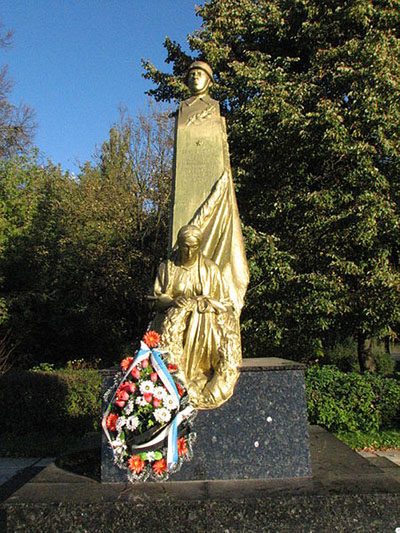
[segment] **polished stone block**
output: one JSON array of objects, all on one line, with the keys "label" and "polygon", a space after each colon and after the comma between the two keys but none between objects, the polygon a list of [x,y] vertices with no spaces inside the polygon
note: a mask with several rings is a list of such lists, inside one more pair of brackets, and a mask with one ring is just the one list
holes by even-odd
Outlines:
[{"label": "polished stone block", "polygon": [[[223,406],[214,410],[199,411],[192,428],[198,435],[193,447],[194,457],[190,462],[183,464],[182,469],[171,477],[171,481],[254,479],[274,479],[308,477],[311,473],[303,365],[289,361],[275,358],[244,359],[234,396]],[[121,482],[125,480],[125,473],[112,464],[111,453],[103,442],[102,475],[102,482]],[[110,373],[105,373],[105,383],[110,381]]]}]

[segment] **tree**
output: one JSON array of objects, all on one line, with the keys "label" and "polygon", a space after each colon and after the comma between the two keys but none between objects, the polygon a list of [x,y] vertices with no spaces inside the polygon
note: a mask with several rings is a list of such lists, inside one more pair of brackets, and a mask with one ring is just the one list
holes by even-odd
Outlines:
[{"label": "tree", "polygon": [[[33,120],[34,114],[32,109],[27,106],[22,104],[18,107],[10,103],[8,99],[9,94],[12,88],[12,83],[7,74],[7,67],[3,66],[0,70],[0,162],[5,159],[9,158],[13,155],[20,154],[27,151],[31,143],[36,126]],[[7,215],[17,210],[21,207],[18,203],[14,206],[6,201],[11,198],[4,194],[6,189],[10,184],[6,179],[1,169],[0,178],[0,257],[4,250],[5,242],[8,236],[8,225],[5,221]],[[12,31],[3,32],[2,27],[0,22],[0,49],[5,49],[12,44]],[[7,348],[9,337],[9,332],[6,332],[3,337],[0,337],[0,346],[1,358],[5,360],[8,356],[9,352]],[[6,300],[0,295],[0,326],[6,321],[8,314]]]},{"label": "tree", "polygon": [[[111,128],[109,138],[101,147],[93,164],[83,166],[75,193],[71,195],[66,217],[68,226],[75,229],[69,232],[64,244],[70,266],[65,274],[67,280],[72,278],[75,289],[71,294],[72,300],[68,299],[77,319],[83,320],[91,334],[90,338],[92,355],[95,350],[114,356],[120,355],[129,344],[136,345],[148,325],[150,315],[146,299],[153,282],[157,266],[166,251],[165,245],[167,241],[170,176],[172,160],[172,124],[169,116],[151,103],[147,111],[133,119],[125,109],[120,113],[120,121]],[[102,339],[101,350],[98,338]]]},{"label": "tree", "polygon": [[0,226],[0,288],[4,303],[3,319],[0,323],[0,338],[9,331],[9,344],[16,347],[13,354],[19,361],[28,360],[40,349],[45,354],[57,337],[57,332],[53,331],[54,318],[62,312],[60,304],[52,306],[56,299],[55,281],[58,274],[57,264],[58,246],[62,229],[62,220],[60,206],[63,185],[69,184],[68,177],[62,185],[63,177],[60,169],[49,163],[46,167],[38,163],[36,153],[0,160],[0,171],[2,178],[0,185],[0,205],[3,215]]},{"label": "tree", "polygon": [[[34,112],[29,106],[22,104],[16,106],[9,101],[9,95],[12,89],[13,84],[8,75],[7,67],[3,66],[0,70],[0,158],[8,158],[14,155],[26,152],[31,146],[36,127],[34,120]],[[12,43],[12,32],[8,31],[0,35],[0,48],[7,49]]]},{"label": "tree", "polygon": [[34,157],[21,156],[1,162],[0,205],[3,201],[5,218],[0,223],[3,246],[0,252],[0,273],[1,289],[7,305],[7,315],[0,333],[11,329],[13,344],[18,343],[14,353],[20,364],[28,365],[41,361],[60,363],[79,357],[113,362],[139,340],[148,325],[149,311],[145,298],[153,282],[156,268],[166,250],[169,190],[172,143],[171,120],[154,106],[134,120],[125,110],[111,130],[109,139],[102,145],[94,161],[85,165],[76,180],[49,162],[46,166],[38,165]]},{"label": "tree", "polygon": [[[250,327],[244,314],[244,345],[247,330],[269,332],[269,324],[274,323],[274,333],[265,337],[265,343],[275,342],[278,327],[281,349],[310,357],[320,357],[324,343],[353,334],[358,340],[361,369],[373,364],[366,356],[364,348],[367,336],[393,335],[400,318],[399,286],[400,114],[399,84],[400,80],[400,2],[396,0],[210,0],[197,10],[203,21],[202,27],[187,39],[191,49],[211,65],[215,73],[214,96],[220,100],[228,120],[228,131],[240,210],[245,224],[255,239],[262,243],[252,260],[253,265],[264,264],[270,245],[269,234],[274,240],[274,250],[294,274],[285,280],[279,279],[282,314],[272,307],[257,312],[252,300],[259,274],[251,282],[248,300],[252,313]],[[149,62],[145,63],[145,76],[157,85],[148,92],[159,100],[180,99],[185,93],[182,77],[192,59],[178,44],[166,39],[167,62],[173,63],[173,74],[162,74]],[[275,277],[256,297],[266,302],[273,302]],[[299,332],[301,341],[292,344]]]}]

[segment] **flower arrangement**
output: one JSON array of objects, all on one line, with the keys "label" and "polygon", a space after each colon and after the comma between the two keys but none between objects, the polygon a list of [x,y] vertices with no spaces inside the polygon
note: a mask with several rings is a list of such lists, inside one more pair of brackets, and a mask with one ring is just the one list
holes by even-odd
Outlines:
[{"label": "flower arrangement", "polygon": [[105,394],[107,398],[112,395],[104,414],[102,425],[112,450],[115,464],[126,471],[129,481],[144,481],[150,477],[157,480],[166,480],[171,473],[180,469],[182,462],[191,458],[195,435],[190,429],[190,423],[196,413],[190,404],[187,393],[177,376],[178,367],[169,362],[169,354],[157,349],[161,337],[154,331],[148,331],[144,336],[140,348],[134,357],[127,357],[121,363],[122,372],[116,377],[116,384]]}]

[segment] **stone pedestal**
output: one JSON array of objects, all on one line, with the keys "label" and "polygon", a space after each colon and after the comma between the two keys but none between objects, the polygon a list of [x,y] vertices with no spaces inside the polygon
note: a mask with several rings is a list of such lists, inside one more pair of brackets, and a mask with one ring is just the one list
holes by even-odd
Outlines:
[{"label": "stone pedestal", "polygon": [[394,532],[399,526],[400,468],[392,462],[390,467],[373,464],[350,449],[322,428],[313,425],[310,429],[311,456],[313,476],[270,480],[183,481],[160,483],[101,483],[95,478],[87,477],[60,468],[54,463],[44,468],[38,464],[0,487],[0,501],[7,499],[0,507],[0,531],[25,531],[31,533],[55,532],[72,533],[83,531],[102,533],[117,533],[134,531],[138,533],[159,532],[190,533],[280,532],[304,533],[332,531],[370,533]]},{"label": "stone pedestal", "polygon": [[[278,358],[243,359],[240,377],[233,396],[227,403],[218,409],[199,411],[192,427],[197,434],[197,439],[193,446],[194,457],[191,461],[183,464],[182,469],[171,477],[170,481],[264,479],[275,479],[309,477],[311,473],[303,365]],[[127,479],[125,473],[113,464],[111,454],[103,435],[102,458],[102,482],[123,482]],[[107,388],[112,380],[113,372],[107,371],[103,373],[103,385]]]}]

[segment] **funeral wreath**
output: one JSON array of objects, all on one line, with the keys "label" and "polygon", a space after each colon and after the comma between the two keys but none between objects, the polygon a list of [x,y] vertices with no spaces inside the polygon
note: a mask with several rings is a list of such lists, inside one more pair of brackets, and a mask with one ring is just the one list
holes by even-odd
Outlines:
[{"label": "funeral wreath", "polygon": [[187,392],[177,376],[178,367],[170,362],[169,353],[158,348],[161,338],[155,331],[148,331],[144,336],[139,349],[134,356],[125,358],[121,363],[121,371],[114,377],[114,383],[104,396],[106,407],[103,417],[102,426],[113,454],[114,464],[127,471],[127,476],[130,481],[144,481],[149,478],[157,480],[166,480],[170,474],[179,470],[183,462],[192,458],[192,445],[195,439],[195,433],[191,430],[190,423],[197,413],[190,404]]}]

